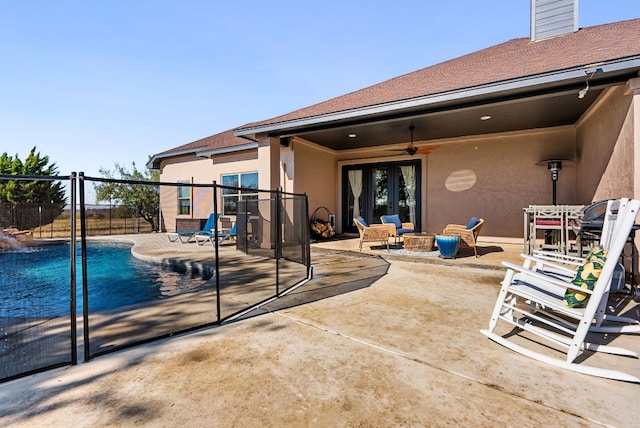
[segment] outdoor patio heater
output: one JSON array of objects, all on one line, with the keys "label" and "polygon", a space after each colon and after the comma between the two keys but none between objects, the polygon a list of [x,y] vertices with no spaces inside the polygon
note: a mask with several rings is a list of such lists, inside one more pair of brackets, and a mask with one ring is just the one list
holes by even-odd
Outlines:
[{"label": "outdoor patio heater", "polygon": [[551,173],[552,189],[552,204],[557,206],[557,184],[559,172],[562,168],[563,164],[568,165],[573,164],[573,161],[568,160],[554,159],[548,159],[536,163],[537,166],[546,166]]}]

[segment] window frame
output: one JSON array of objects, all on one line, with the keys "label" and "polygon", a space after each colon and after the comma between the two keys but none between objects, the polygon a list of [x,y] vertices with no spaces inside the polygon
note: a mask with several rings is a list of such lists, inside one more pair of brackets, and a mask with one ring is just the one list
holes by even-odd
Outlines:
[{"label": "window frame", "polygon": [[[249,171],[245,172],[233,173],[225,174],[221,174],[220,179],[223,186],[229,186],[237,189],[231,189],[223,188],[221,193],[222,203],[222,215],[237,215],[237,205],[239,201],[250,199],[258,199],[258,191],[259,175],[258,171]],[[234,176],[236,185],[225,184],[225,181]],[[246,176],[245,180],[251,180],[252,182],[249,187],[243,185],[243,176]],[[227,201],[233,201],[228,203]]]},{"label": "window frame", "polygon": [[[178,182],[176,198],[177,202],[177,215],[191,215],[192,188],[190,180],[179,180]],[[186,212],[183,212],[184,208],[186,208]],[[185,200],[188,204],[184,205]],[[186,198],[185,195],[185,189],[186,191]]]}]

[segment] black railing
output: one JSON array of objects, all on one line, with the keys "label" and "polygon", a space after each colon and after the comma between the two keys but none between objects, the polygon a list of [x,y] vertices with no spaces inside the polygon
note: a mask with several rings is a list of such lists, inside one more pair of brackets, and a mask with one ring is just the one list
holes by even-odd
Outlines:
[{"label": "black railing", "polygon": [[[16,244],[10,249],[0,250],[0,275],[3,279],[2,296],[0,311],[3,344],[0,350],[0,382],[51,368],[77,363],[76,312],[82,316],[83,328],[82,346],[85,362],[99,355],[172,335],[222,323],[257,306],[306,281],[310,274],[308,211],[306,195],[251,189],[251,199],[238,200],[233,215],[223,215],[211,231],[200,235],[197,242],[183,230],[186,241],[167,239],[177,231],[166,226],[169,222],[177,226],[181,216],[171,212],[178,206],[166,196],[175,193],[177,186],[190,186],[193,197],[190,220],[218,211],[218,198],[228,192],[240,194],[242,189],[210,184],[194,184],[115,180],[73,174],[68,177],[0,176],[0,183],[12,180],[59,181],[69,182],[69,201],[55,218],[33,216],[53,207],[42,204],[39,210],[0,205],[0,230],[9,228],[13,223],[6,219],[21,215],[32,216],[29,230],[10,233],[29,235],[30,242]],[[85,185],[98,183],[126,185],[130,190],[158,194],[158,206],[152,220],[156,230],[135,228],[113,234],[115,219],[134,215],[151,218],[140,206],[114,214],[122,204],[109,204],[109,211],[87,204]],[[223,220],[236,223],[235,236],[222,239],[230,234]],[[24,275],[37,278],[41,281],[27,290],[35,282]],[[110,221],[109,236],[102,235]],[[76,276],[82,286],[76,293]],[[38,218],[48,218],[48,224]]]}]

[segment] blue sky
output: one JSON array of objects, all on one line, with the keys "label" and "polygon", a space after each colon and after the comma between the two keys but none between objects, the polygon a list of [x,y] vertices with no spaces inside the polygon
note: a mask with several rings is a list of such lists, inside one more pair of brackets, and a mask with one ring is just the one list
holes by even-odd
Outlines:
[{"label": "blue sky", "polygon": [[[0,151],[24,158],[33,145],[58,165],[61,175],[83,170],[87,176],[99,176],[99,168],[113,169],[115,164],[144,166],[150,155],[254,121],[270,118],[404,74],[518,37],[529,37],[530,0],[384,1],[325,0],[321,1],[123,0],[0,0]],[[639,0],[580,0],[579,25],[583,27],[640,17]]]}]

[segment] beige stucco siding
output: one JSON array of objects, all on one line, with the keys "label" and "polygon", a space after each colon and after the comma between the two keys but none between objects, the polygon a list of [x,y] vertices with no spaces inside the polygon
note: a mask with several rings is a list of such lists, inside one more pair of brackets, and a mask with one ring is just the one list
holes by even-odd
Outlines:
[{"label": "beige stucco siding", "polygon": [[[533,204],[552,204],[552,189],[550,173],[546,167],[535,166],[538,161],[551,158],[572,158],[574,135],[573,126],[525,133],[512,133],[471,139],[466,142],[447,144],[429,154],[427,168],[427,191],[425,208],[427,213],[426,231],[439,232],[449,223],[466,224],[471,216],[478,216],[487,220],[481,233],[493,236],[518,237],[523,236],[523,208]],[[557,186],[557,199],[559,204],[573,204],[575,200],[575,167],[566,167],[561,171]]]},{"label": "beige stucco siding", "polygon": [[579,123],[577,127],[577,196],[580,201],[587,203],[604,199],[624,197],[634,197],[634,125],[632,103],[633,95],[624,95],[624,87],[617,87],[606,91]]},{"label": "beige stucco siding", "polygon": [[327,149],[296,139],[292,142],[295,162],[295,170],[293,190],[294,193],[307,193],[309,201],[309,209],[310,215],[318,207],[323,206],[327,208],[334,214],[336,214],[337,206],[336,207],[337,196],[340,191],[337,187],[336,155]]},{"label": "beige stucco siding", "polygon": [[[220,184],[222,175],[238,173],[253,172],[259,171],[260,166],[257,157],[257,151],[253,150],[235,154],[219,155],[212,159],[207,159],[192,157],[177,158],[164,162],[161,169],[161,182],[179,182],[186,181],[199,184],[212,184],[214,180]],[[162,186],[160,192],[161,203],[164,228],[169,231],[175,230],[175,221],[177,217],[192,218],[208,218],[213,209],[213,192],[211,188],[193,188],[193,208],[191,214],[178,216],[177,211],[178,206],[177,199],[177,187]],[[221,204],[220,198],[217,204]]]}]

